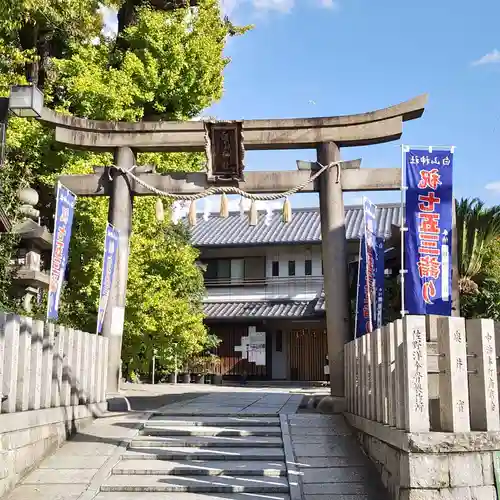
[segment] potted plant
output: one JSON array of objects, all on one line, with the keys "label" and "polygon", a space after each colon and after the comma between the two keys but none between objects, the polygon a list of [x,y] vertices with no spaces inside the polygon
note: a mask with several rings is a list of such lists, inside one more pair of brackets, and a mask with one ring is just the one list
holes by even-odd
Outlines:
[{"label": "potted plant", "polygon": [[191,380],[193,383],[202,384],[204,383],[205,376],[204,369],[204,360],[200,355],[195,357],[191,358],[190,362],[191,372]]},{"label": "potted plant", "polygon": [[212,382],[213,385],[222,385],[221,362],[221,361],[220,357],[215,355],[211,355],[210,365],[210,369]]},{"label": "potted plant", "polygon": [[186,363],[178,375],[178,383],[190,383],[191,379],[190,371],[189,368],[188,363]]}]

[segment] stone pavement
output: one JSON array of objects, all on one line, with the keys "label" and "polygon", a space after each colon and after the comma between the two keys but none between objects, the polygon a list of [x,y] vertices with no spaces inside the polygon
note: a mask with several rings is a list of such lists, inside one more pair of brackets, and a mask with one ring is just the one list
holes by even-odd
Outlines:
[{"label": "stone pavement", "polygon": [[[47,459],[14,490],[8,500],[178,500],[331,500],[376,500],[389,498],[380,489],[373,467],[364,456],[341,416],[326,416],[314,414],[295,414],[303,396],[278,388],[199,387],[154,387],[154,401],[168,403],[154,412],[131,412],[124,414],[113,414],[97,421],[64,445],[51,457]],[[160,391],[185,392],[185,397],[166,398]],[[136,388],[136,392],[147,392],[147,388]]]},{"label": "stone pavement", "polygon": [[390,497],[383,487],[373,463],[365,456],[342,415],[326,415],[311,413],[300,413],[302,414],[281,416],[286,455],[290,474],[291,461],[296,474],[301,478],[300,485],[303,500],[386,500]]}]

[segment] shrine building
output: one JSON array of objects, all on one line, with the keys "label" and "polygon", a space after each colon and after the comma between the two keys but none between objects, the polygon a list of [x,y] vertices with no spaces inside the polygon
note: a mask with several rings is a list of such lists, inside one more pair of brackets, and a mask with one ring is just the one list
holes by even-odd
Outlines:
[{"label": "shrine building", "polygon": [[[206,221],[200,216],[191,231],[192,244],[200,250],[199,260],[204,268],[206,295],[204,301],[205,321],[210,330],[222,340],[218,352],[221,359],[221,372],[227,378],[240,377],[245,371],[250,378],[266,380],[321,381],[326,379],[325,370],[327,347],[320,218],[319,208],[294,209],[291,221],[284,224],[280,211],[275,212],[266,222],[266,212],[260,213],[257,225],[250,226],[246,217],[242,217],[239,212],[230,213],[226,219],[214,213]],[[386,274],[398,275],[399,261],[392,256],[399,254],[400,205],[396,204],[379,205],[377,211],[378,233],[386,239]],[[361,206],[346,207],[346,229],[351,303],[355,301],[360,233],[362,227],[363,211]]]}]

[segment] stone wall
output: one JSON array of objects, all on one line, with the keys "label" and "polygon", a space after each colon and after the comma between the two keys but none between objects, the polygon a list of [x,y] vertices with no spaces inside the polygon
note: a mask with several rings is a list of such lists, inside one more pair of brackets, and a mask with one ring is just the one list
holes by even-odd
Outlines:
[{"label": "stone wall", "polygon": [[24,476],[38,465],[42,459],[54,451],[71,435],[80,430],[105,411],[105,404],[75,406],[54,408],[0,415],[0,498],[7,494]]},{"label": "stone wall", "polygon": [[2,398],[0,409],[0,497],[17,484],[19,480],[68,437],[101,414],[105,408],[107,375],[108,339],[92,334],[11,314],[0,312],[0,394]]},{"label": "stone wall", "polygon": [[355,428],[358,440],[366,453],[375,464],[384,485],[389,490],[391,500],[497,500],[493,463],[493,451],[500,448],[500,433],[483,432],[456,434],[431,432],[412,435],[385,428],[376,423],[364,421],[348,415],[348,419]]}]

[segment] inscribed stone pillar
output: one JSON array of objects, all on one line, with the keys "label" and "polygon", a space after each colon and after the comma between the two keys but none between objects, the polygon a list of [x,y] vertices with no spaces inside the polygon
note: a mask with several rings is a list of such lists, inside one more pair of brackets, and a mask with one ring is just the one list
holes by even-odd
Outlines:
[{"label": "inscribed stone pillar", "polygon": [[470,432],[468,383],[465,320],[458,317],[440,317],[437,322],[438,332],[439,372],[440,416],[441,430],[447,432]]},{"label": "inscribed stone pillar", "polygon": [[[320,178],[320,205],[322,240],[322,253],[324,273],[324,284],[326,303],[326,314],[331,395],[343,397],[344,393],[344,344],[350,340],[349,327],[348,284],[345,219],[340,170],[334,167],[324,172]],[[317,149],[317,157],[320,164],[325,165],[340,160],[340,151],[335,143],[321,143]]]},{"label": "inscribed stone pillar", "polygon": [[494,323],[492,319],[471,319],[466,321],[466,325],[468,364],[471,372],[469,376],[470,416],[471,431],[500,431],[500,419],[498,395],[497,368]]},{"label": "inscribed stone pillar", "polygon": [[403,320],[404,375],[405,398],[405,406],[404,410],[405,416],[405,430],[408,432],[428,432],[430,429],[429,406],[428,401],[427,350],[426,341],[425,320],[425,316],[406,316]]},{"label": "inscribed stone pillar", "polygon": [[[104,320],[102,335],[108,339],[108,370],[107,393],[111,395],[119,392],[122,341],[124,322],[126,293],[128,274],[129,245],[132,223],[133,196],[127,175],[114,170],[109,204],[108,220],[119,232],[118,250],[114,277],[109,296],[107,308]],[[135,165],[135,156],[131,148],[121,147],[115,151],[115,164],[127,170]]]}]

